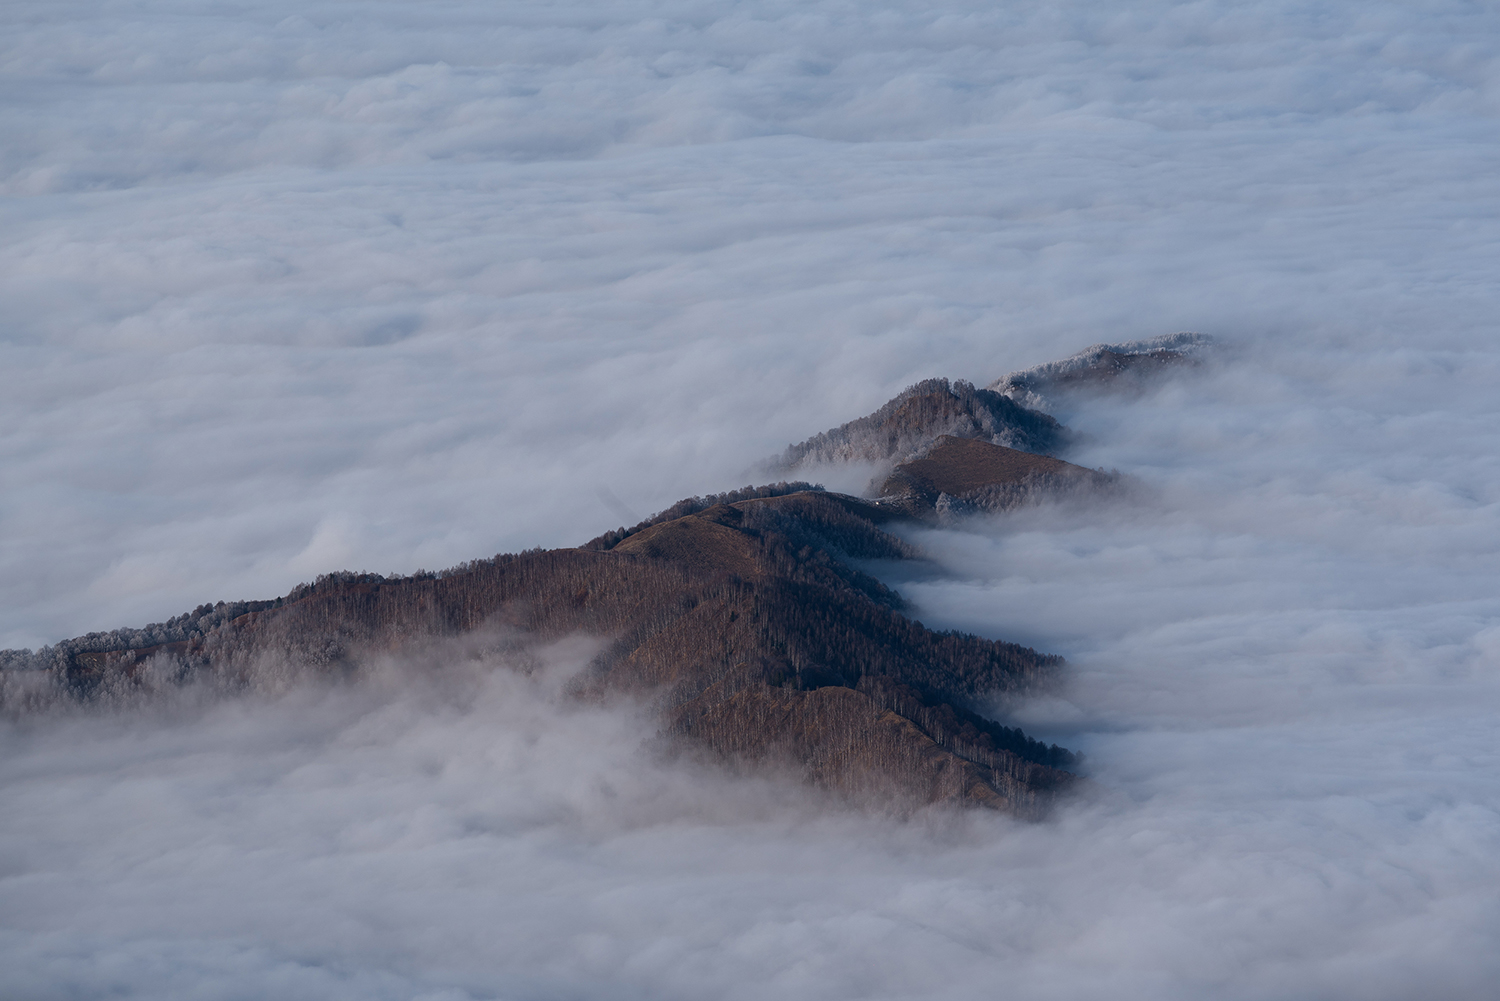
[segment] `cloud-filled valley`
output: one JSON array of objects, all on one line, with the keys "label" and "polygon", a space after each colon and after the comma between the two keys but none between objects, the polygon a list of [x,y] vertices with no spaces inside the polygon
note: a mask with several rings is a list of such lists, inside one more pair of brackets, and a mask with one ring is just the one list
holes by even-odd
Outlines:
[{"label": "cloud-filled valley", "polygon": [[163,619],[208,600],[273,597],[329,569],[409,572],[536,545],[569,546],[689,495],[744,485],[760,461],[933,375],[987,381],[1099,342],[1199,329],[1216,337],[1209,363],[1139,394],[1069,398],[1053,413],[1078,435],[1068,459],[1131,477],[1126,500],[1046,506],[907,535],[938,570],[890,579],[927,625],[1012,640],[1069,658],[1066,687],[1006,718],[1085,754],[1095,790],[1039,825],[983,814],[902,819],[858,811],[773,776],[733,776],[662,752],[638,707],[577,705],[558,696],[559,679],[590,655],[587,638],[544,649],[530,676],[460,653],[385,665],[356,686],[304,684],[244,697],[0,722],[0,965],[22,996],[562,998],[667,997],[1485,997],[1495,976],[1500,622],[1496,139],[1500,17],[1462,4],[753,4],[8,4],[0,54],[0,648]]}]

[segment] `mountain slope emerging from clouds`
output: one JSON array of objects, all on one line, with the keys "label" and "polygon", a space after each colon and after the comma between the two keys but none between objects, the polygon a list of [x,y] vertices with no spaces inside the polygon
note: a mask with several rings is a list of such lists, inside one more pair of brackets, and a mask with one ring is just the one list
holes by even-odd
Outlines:
[{"label": "mountain slope emerging from clouds", "polygon": [[1182,332],[1148,339],[1115,344],[1096,344],[1067,358],[1011,373],[995,381],[988,388],[1028,408],[1043,408],[1055,397],[1073,392],[1106,389],[1139,389],[1169,370],[1199,364],[1203,354],[1211,343],[1211,338],[1200,333]]},{"label": "mountain slope emerging from clouds", "polygon": [[1059,459],[995,445],[981,439],[943,435],[916,457],[895,467],[878,490],[882,506],[925,520],[975,512],[998,512],[1058,497],[1087,493],[1104,494],[1118,487],[1119,476],[1082,467]]},{"label": "mountain slope emerging from clouds", "polygon": [[871,414],[827,431],[788,448],[779,465],[789,470],[815,465],[862,461],[873,462],[900,461],[914,457],[941,435],[974,438],[1029,452],[1045,453],[1060,449],[1066,442],[1065,430],[1052,416],[1022,406],[1002,393],[989,389],[979,389],[964,380],[930,379],[912,385]]},{"label": "mountain slope emerging from clouds", "polygon": [[[855,564],[918,555],[884,527],[900,519],[937,520],[967,511],[996,511],[1067,492],[1108,489],[1115,478],[1044,454],[1066,441],[1062,425],[1000,392],[961,381],[929,380],[908,389],[874,413],[789,448],[784,464],[870,461],[892,464],[870,501],[803,484],[785,483],[686,500],[630,529],[617,529],[576,548],[496,556],[437,573],[401,577],[332,573],[272,601],[208,604],[164,624],[79,637],[39,651],[0,651],[0,705],[17,712],[61,700],[111,703],[190,683],[232,691],[278,685],[298,676],[356,674],[369,659],[461,637],[515,647],[584,633],[605,639],[606,647],[574,682],[575,695],[600,699],[624,695],[651,702],[667,735],[733,765],[782,767],[845,795],[908,807],[942,802],[983,805],[1034,818],[1074,782],[1071,752],[1042,744],[973,710],[996,698],[1041,691],[1056,679],[1062,660],[1013,644],[930,630],[904,615],[902,600]],[[1015,391],[1112,381],[1122,371],[1142,376],[1180,363],[1194,344],[1173,340],[1097,349],[995,384]]]},{"label": "mountain slope emerging from clouds", "polygon": [[[912,550],[879,527],[898,515],[860,499],[811,490],[723,503],[637,531],[608,549],[567,549],[498,556],[441,573],[393,579],[367,574],[331,574],[276,601],[202,614],[188,637],[131,649],[53,651],[51,669],[43,673],[54,689],[85,701],[128,698],[157,686],[195,680],[235,691],[290,674],[354,672],[365,658],[441,638],[483,633],[537,643],[581,632],[609,638],[609,646],[574,684],[578,695],[601,698],[623,693],[652,700],[669,735],[734,764],[786,767],[849,796],[907,807],[940,802],[983,805],[1036,817],[1070,781],[1071,754],[979,716],[968,707],[988,696],[1037,690],[1053,680],[1062,661],[1016,645],[927,629],[901,613],[899,598],[848,560],[908,558]],[[8,702],[24,703],[28,695],[13,685]]]}]

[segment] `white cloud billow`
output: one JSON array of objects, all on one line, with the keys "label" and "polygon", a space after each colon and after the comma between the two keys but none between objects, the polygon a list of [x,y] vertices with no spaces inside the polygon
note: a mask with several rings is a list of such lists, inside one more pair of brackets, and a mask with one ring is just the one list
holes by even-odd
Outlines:
[{"label": "white cloud billow", "polygon": [[1133,475],[1140,495],[1116,508],[1038,510],[919,539],[951,575],[899,582],[926,622],[1016,639],[1069,656],[1070,687],[1017,720],[1086,754],[1103,794],[1038,827],[987,817],[905,824],[841,811],[794,787],[661,760],[634,710],[568,706],[548,684],[588,651],[563,646],[534,678],[458,667],[426,684],[396,666],[366,685],[109,716],[45,717],[0,728],[0,967],[26,996],[195,998],[770,997],[1486,997],[1496,976],[1498,801],[1492,730],[1500,699],[1500,423],[1496,419],[1498,15],[1471,4],[776,4],[741,4],[7,4],[0,24],[0,648],[163,619],[204,601],[275,596],[322,569],[432,569],[501,550],[579,543],[636,511],[727,486],[784,445],[864,413],[922,376],[989,379],[1099,343],[1201,329],[1223,349],[1205,370],[1138,399],[1105,399],[1058,415],[1084,435],[1073,459]]}]

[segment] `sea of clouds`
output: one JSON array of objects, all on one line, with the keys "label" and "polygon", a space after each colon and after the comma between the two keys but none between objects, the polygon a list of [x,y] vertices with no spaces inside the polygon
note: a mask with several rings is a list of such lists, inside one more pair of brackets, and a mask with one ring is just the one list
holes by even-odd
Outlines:
[{"label": "sea of clouds", "polygon": [[1070,658],[1068,687],[1011,718],[1086,755],[1099,793],[1037,826],[986,816],[900,820],[852,812],[775,778],[734,779],[662,755],[635,709],[570,706],[557,692],[590,652],[586,638],[537,652],[530,674],[467,655],[383,666],[362,684],[3,723],[0,739],[0,966],[15,997],[288,998],[1481,998],[1500,974],[1500,781],[1494,735],[1500,704],[1500,174],[1500,13],[1469,3],[284,3],[15,3],[0,9],[0,648],[163,619],[207,600],[272,597],[328,569],[411,572],[521,547],[571,545],[691,494],[744,485],[755,462],[935,374],[987,381],[1099,342],[1200,329],[1221,345],[1210,366],[1141,397],[1067,401],[1057,415],[1081,433],[1074,461],[1122,470],[1139,485],[1127,503],[1029,511],[914,538],[944,570],[895,581],[926,623],[1019,640]]}]

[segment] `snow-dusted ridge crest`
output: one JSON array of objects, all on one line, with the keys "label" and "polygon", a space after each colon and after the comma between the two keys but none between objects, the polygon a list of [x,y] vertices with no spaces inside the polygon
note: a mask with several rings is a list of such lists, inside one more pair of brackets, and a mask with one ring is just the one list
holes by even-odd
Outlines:
[{"label": "snow-dusted ridge crest", "polygon": [[986,388],[1002,394],[1031,409],[1044,409],[1048,395],[1070,384],[1089,382],[1109,382],[1122,374],[1194,362],[1214,341],[1209,335],[1193,332],[1180,332],[1146,339],[1110,344],[1095,344],[1069,357],[1010,373],[995,380]]},{"label": "snow-dusted ridge crest", "polygon": [[1183,332],[1116,344],[1096,344],[1069,357],[1005,375],[982,389],[964,380],[927,379],[909,386],[872,413],[813,436],[758,466],[759,473],[778,476],[794,470],[862,462],[875,466],[871,490],[883,480],[894,464],[922,457],[944,436],[981,439],[1006,448],[1046,455],[1066,450],[1069,431],[1050,414],[1057,391],[1072,388],[1118,388],[1123,384],[1137,384],[1167,369],[1194,364],[1213,339],[1201,333]]}]

